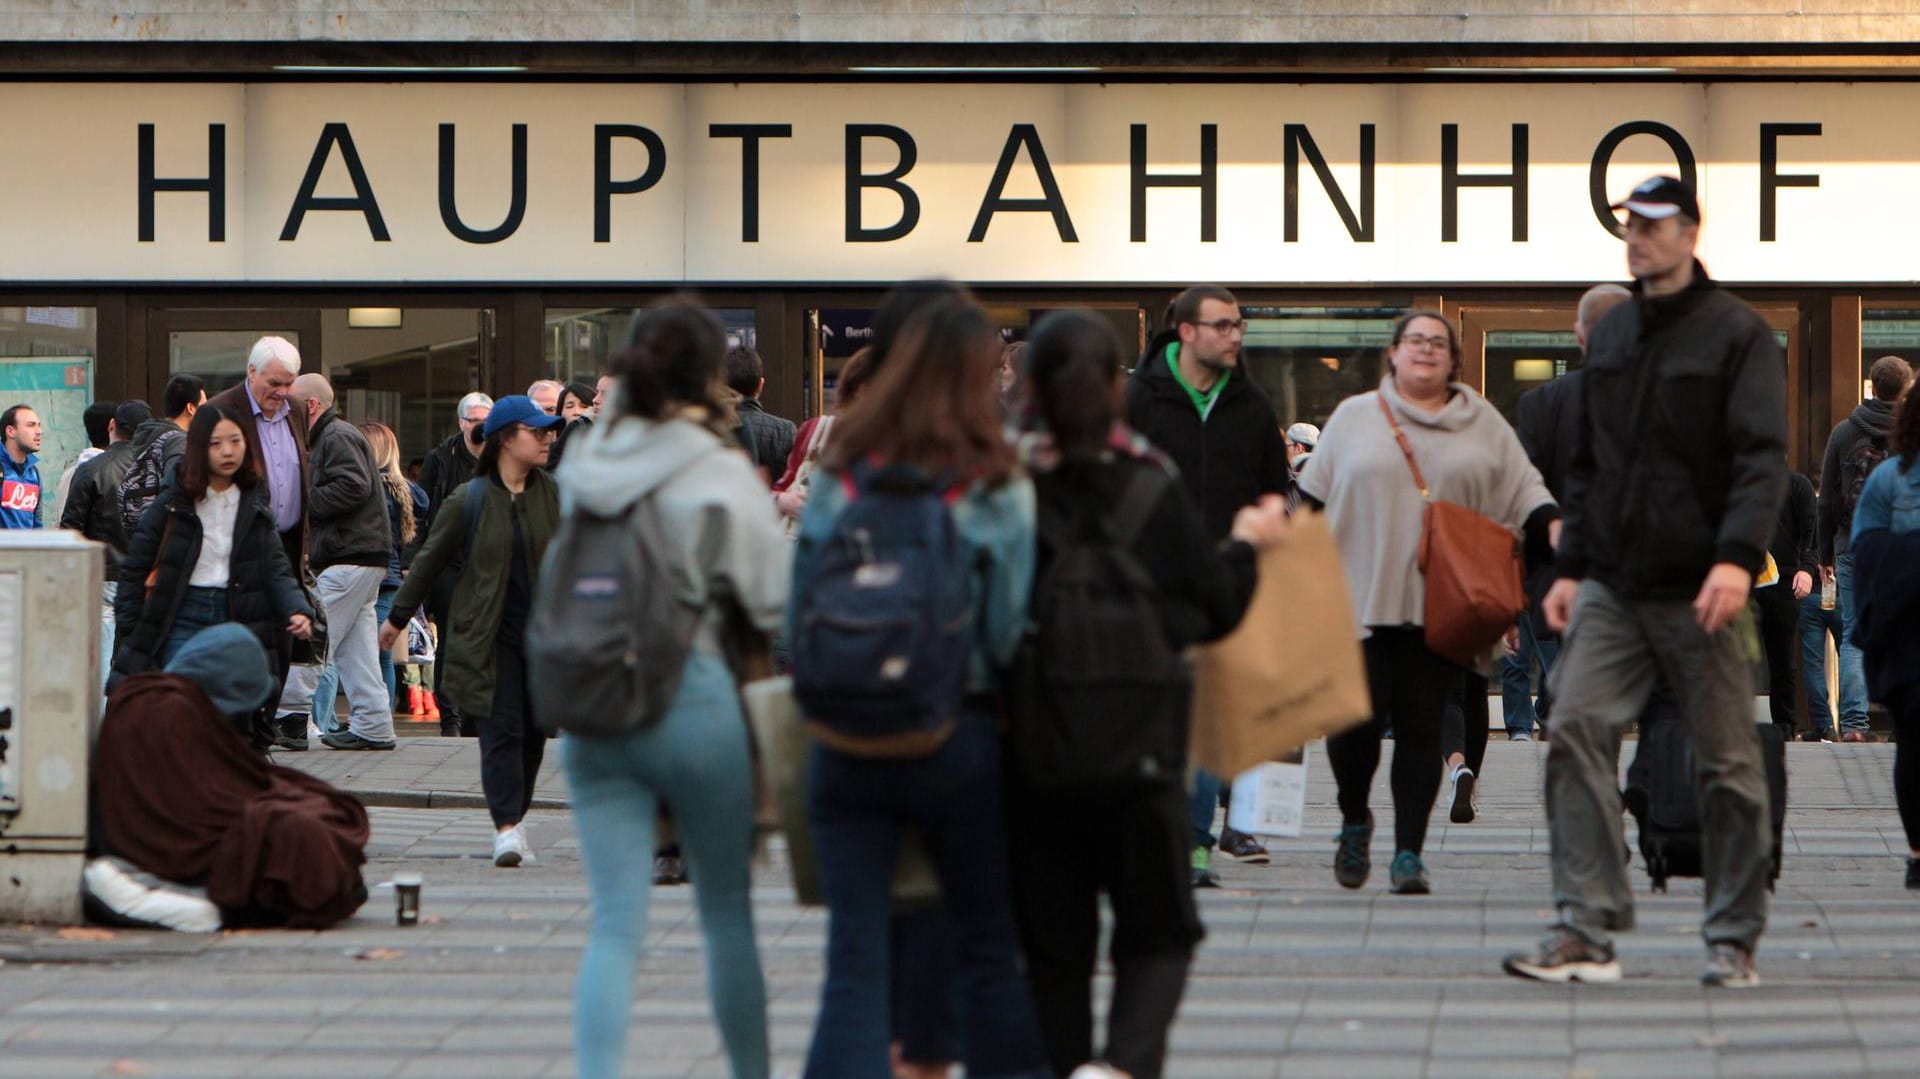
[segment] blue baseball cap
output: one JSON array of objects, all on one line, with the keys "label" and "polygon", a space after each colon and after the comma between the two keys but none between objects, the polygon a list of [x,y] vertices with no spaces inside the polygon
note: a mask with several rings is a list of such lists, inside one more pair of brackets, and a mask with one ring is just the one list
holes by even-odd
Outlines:
[{"label": "blue baseball cap", "polygon": [[526,395],[515,395],[498,399],[494,404],[483,426],[483,437],[489,438],[510,424],[520,424],[533,429],[546,429],[559,427],[564,422],[560,416],[547,414]]}]

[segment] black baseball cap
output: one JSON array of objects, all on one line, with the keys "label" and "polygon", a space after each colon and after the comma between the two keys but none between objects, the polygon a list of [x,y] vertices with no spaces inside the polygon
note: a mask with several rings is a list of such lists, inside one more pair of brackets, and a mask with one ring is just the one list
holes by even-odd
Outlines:
[{"label": "black baseball cap", "polygon": [[152,418],[151,407],[144,400],[130,400],[119,404],[114,411],[114,421],[123,434],[130,438],[133,430],[143,423]]},{"label": "black baseball cap", "polygon": [[1680,214],[1697,224],[1701,221],[1700,208],[1693,188],[1679,179],[1669,176],[1654,176],[1637,185],[1625,200],[1614,204],[1609,208],[1617,212],[1623,210],[1653,220],[1658,220]]}]

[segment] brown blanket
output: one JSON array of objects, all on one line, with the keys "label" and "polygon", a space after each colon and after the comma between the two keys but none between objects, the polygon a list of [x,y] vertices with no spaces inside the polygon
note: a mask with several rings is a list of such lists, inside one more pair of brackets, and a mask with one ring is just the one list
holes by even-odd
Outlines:
[{"label": "brown blanket", "polygon": [[222,908],[228,924],[278,924],[306,928],[322,928],[351,916],[367,897],[360,870],[369,833],[368,816],[358,800],[303,772],[268,763],[244,743],[196,684],[180,676],[152,673],[126,678],[111,696],[94,753],[90,793],[98,847],[164,879],[206,887],[210,899]]}]

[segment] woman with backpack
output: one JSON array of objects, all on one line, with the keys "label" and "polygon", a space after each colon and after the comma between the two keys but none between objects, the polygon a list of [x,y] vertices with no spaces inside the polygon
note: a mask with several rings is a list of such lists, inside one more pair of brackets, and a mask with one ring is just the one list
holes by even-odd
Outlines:
[{"label": "woman with backpack", "polygon": [[1897,804],[1909,845],[1904,887],[1920,891],[1920,393],[1909,387],[1897,404],[1889,440],[1890,456],[1870,472],[1853,513],[1848,549],[1854,561],[1859,591],[1855,598],[1858,618],[1852,629],[1862,649],[1870,698],[1885,702],[1892,714],[1895,744],[1894,783]]},{"label": "woman with backpack", "polygon": [[1046,1076],[1047,1059],[1020,967],[1005,848],[996,690],[1021,635],[1033,567],[1034,495],[1003,437],[993,373],[999,358],[998,334],[984,311],[967,299],[946,296],[915,313],[854,407],[840,417],[803,514],[794,565],[796,596],[789,617],[797,696],[817,738],[808,781],[809,810],[830,917],[827,974],[806,1073],[811,1079],[888,1074],[891,885],[902,828],[917,830],[934,865],[956,940],[967,1074],[981,1077]]},{"label": "woman with backpack", "polygon": [[[784,614],[789,584],[789,548],[759,474],[731,437],[720,374],[726,347],[725,329],[711,311],[672,300],[639,315],[612,369],[620,381],[598,424],[572,450],[560,477],[565,533],[555,548],[554,567],[577,566],[581,577],[547,583],[575,595],[611,542],[635,544],[641,577],[615,578],[623,595],[667,595],[677,612],[648,618],[634,647],[643,655],[682,658],[677,685],[655,682],[658,697],[620,723],[606,723],[597,704],[574,714],[557,705],[553,717],[569,734],[560,743],[592,897],[592,922],[575,994],[574,1038],[579,1076],[588,1079],[621,1075],[636,965],[645,939],[657,816],[669,810],[690,875],[706,941],[711,1005],[735,1079],[766,1079],[770,1069],[764,981],[756,946],[750,894],[755,795],[751,743],[732,659],[762,649]],[[537,623],[555,669],[576,665],[569,656],[591,650],[568,642],[565,626],[588,622],[588,609],[543,602]],[[573,688],[603,684],[593,668],[565,680]]]},{"label": "woman with backpack", "polygon": [[464,715],[480,717],[481,781],[496,832],[492,852],[496,867],[513,868],[536,860],[522,823],[530,805],[547,738],[536,726],[528,694],[525,632],[536,592],[541,559],[559,520],[559,487],[543,468],[560,417],[547,414],[523,394],[497,400],[486,419],[475,478],[455,489],[439,510],[381,629],[379,648],[388,652],[443,573],[457,578],[445,634],[443,690]]},{"label": "woman with backpack", "polygon": [[[252,632],[275,662],[274,679],[285,681],[284,637],[308,638],[314,616],[280,542],[259,468],[250,457],[238,416],[221,406],[201,405],[188,428],[183,456],[170,484],[145,510],[119,565],[116,595],[116,647],[112,662],[112,683],[128,675],[161,669],[202,629],[225,622],[237,622]],[[248,731],[258,745],[265,731]]]},{"label": "woman with backpack", "polygon": [[1425,640],[1425,579],[1417,561],[1428,491],[1433,499],[1457,503],[1514,532],[1525,532],[1529,563],[1549,561],[1559,510],[1509,424],[1484,397],[1457,380],[1462,355],[1453,325],[1438,312],[1412,311],[1395,321],[1388,351],[1388,372],[1376,391],[1349,398],[1336,409],[1298,482],[1305,503],[1324,508],[1341,554],[1359,625],[1374,714],[1372,721],[1327,740],[1343,818],[1335,862],[1335,878],[1344,888],[1362,888],[1370,873],[1373,818],[1367,804],[1384,730],[1391,721],[1395,748],[1392,768],[1395,855],[1389,873],[1396,894],[1429,894],[1432,884],[1420,854],[1441,778],[1444,712],[1460,690],[1465,670],[1429,649]]},{"label": "woman with backpack", "polygon": [[[1253,593],[1256,549],[1281,542],[1288,531],[1284,501],[1276,496],[1240,511],[1226,546],[1216,546],[1196,508],[1162,461],[1120,422],[1125,382],[1123,345],[1106,321],[1084,310],[1051,314],[1035,329],[1024,355],[1026,399],[1042,426],[1021,439],[1023,460],[1034,476],[1038,505],[1038,564],[1031,609],[1034,626],[1023,645],[1012,695],[1008,794],[1009,840],[1016,903],[1037,1010],[1054,1072],[1080,1079],[1159,1079],[1194,947],[1203,936],[1189,881],[1189,809],[1184,783],[1190,686],[1179,653],[1189,645],[1219,639],[1237,626]],[[1112,955],[1115,980],[1104,1051],[1094,1054],[1091,995],[1100,928],[1098,900],[1104,891],[1114,911]],[[1060,833],[1077,837],[1069,848],[1056,842]]]}]

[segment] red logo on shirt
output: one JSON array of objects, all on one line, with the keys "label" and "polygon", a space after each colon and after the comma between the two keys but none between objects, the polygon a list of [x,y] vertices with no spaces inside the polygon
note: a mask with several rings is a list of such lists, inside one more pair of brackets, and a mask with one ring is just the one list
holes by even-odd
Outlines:
[{"label": "red logo on shirt", "polygon": [[12,479],[0,480],[0,509],[16,510],[31,513],[37,510],[40,499],[40,489],[39,485]]}]

